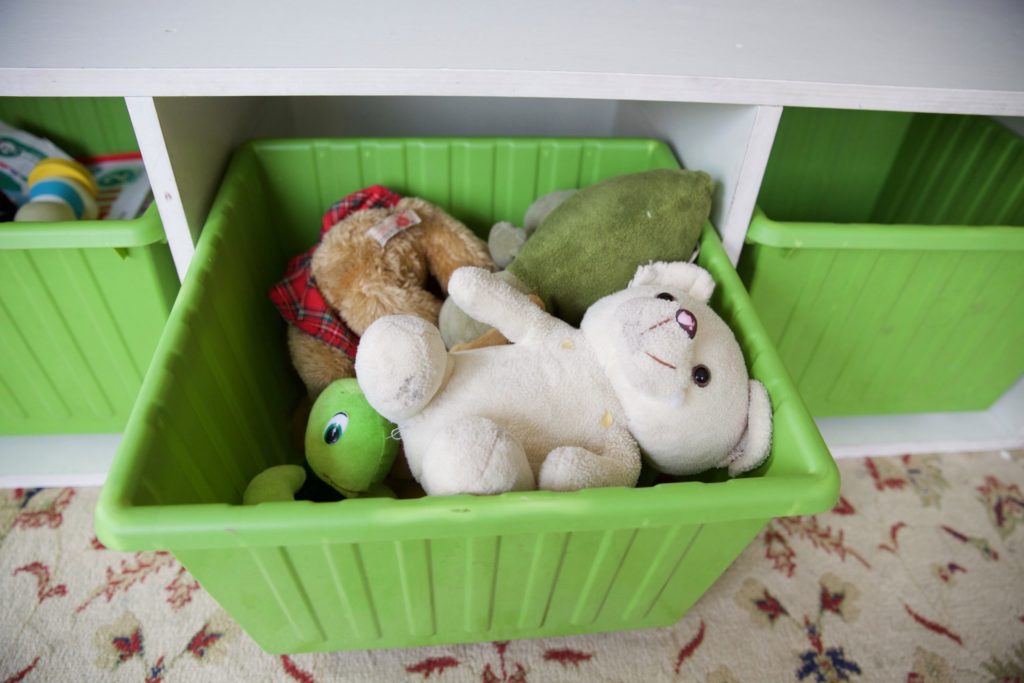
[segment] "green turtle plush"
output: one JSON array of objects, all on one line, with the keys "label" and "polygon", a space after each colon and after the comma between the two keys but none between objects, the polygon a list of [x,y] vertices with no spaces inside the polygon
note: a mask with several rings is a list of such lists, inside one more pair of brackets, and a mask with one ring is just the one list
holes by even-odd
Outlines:
[{"label": "green turtle plush", "polygon": [[[379,415],[367,402],[355,379],[345,378],[331,383],[320,395],[312,407],[305,434],[305,449],[307,465],[319,479],[347,498],[363,496],[392,496],[391,491],[382,482],[394,463],[400,442],[392,435],[395,425]],[[245,504],[293,500],[306,481],[306,469],[299,465],[280,465],[269,468],[253,478],[242,497]]]}]

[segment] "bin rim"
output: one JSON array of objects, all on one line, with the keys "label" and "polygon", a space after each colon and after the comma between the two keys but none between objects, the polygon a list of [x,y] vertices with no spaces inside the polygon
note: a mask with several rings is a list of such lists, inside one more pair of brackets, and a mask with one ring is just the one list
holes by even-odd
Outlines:
[{"label": "bin rim", "polygon": [[[639,136],[565,136],[555,137],[531,135],[519,136],[512,135],[496,136],[479,135],[393,136],[384,136],[286,137],[274,136],[253,138],[238,145],[233,152],[233,157],[263,147],[280,145],[289,146],[294,145],[298,146],[344,144],[364,144],[372,145],[382,143],[409,144],[445,144],[465,142],[475,142],[491,144],[506,144],[535,143],[555,145],[561,144],[598,143],[617,143],[641,144],[656,148],[662,148],[671,151],[669,144],[661,139]],[[686,169],[681,164],[679,169]]]},{"label": "bin rim", "polygon": [[777,220],[767,216],[761,208],[757,206],[746,236],[746,244],[792,249],[866,250],[985,251],[1024,251],[1024,227],[1012,226],[983,226],[814,222]]},{"label": "bin rim", "polygon": [[425,540],[523,534],[560,533],[660,527],[669,524],[703,524],[812,514],[829,508],[838,500],[839,474],[833,464],[813,473],[741,478],[717,482],[685,481],[640,488],[610,487],[567,492],[528,491],[486,496],[428,496],[414,499],[360,498],[329,502],[294,501],[261,503],[256,505],[217,503],[135,506],[119,496],[107,495],[96,510],[95,528],[99,540],[111,549],[127,551],[209,549],[381,541]]},{"label": "bin rim", "polygon": [[0,250],[42,249],[123,248],[142,247],[167,241],[154,201],[139,218],[124,220],[65,221],[48,223],[18,222],[5,223],[0,230]]}]

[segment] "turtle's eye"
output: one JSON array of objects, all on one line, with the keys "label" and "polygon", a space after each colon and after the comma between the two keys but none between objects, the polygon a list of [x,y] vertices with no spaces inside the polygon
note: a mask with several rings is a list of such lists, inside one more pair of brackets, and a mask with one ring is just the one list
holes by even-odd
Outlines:
[{"label": "turtle's eye", "polygon": [[339,412],[332,417],[328,422],[325,428],[323,436],[325,443],[330,445],[336,443],[343,435],[348,425],[349,417],[347,413],[343,412]]}]

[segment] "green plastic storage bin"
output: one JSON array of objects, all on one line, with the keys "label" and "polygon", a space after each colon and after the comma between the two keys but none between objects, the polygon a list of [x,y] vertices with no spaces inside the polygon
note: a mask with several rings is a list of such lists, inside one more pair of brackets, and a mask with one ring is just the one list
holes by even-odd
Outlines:
[{"label": "green plastic storage bin", "polygon": [[[0,436],[57,433],[111,433],[123,430],[179,287],[178,281],[155,204],[135,221],[80,221],[60,223],[0,223],[0,370]],[[51,140],[76,157],[138,150],[123,99],[102,98],[62,99],[39,98],[0,98],[0,120]]]},{"label": "green plastic storage bin", "polygon": [[377,182],[440,204],[482,234],[497,219],[519,221],[533,198],[555,189],[584,186],[620,173],[677,165],[665,144],[644,140],[528,139],[261,140],[236,152],[202,235],[193,261],[98,504],[95,530],[105,545],[122,550],[168,549],[265,650],[276,653],[394,647],[559,635],[658,626],[676,622],[773,516],[813,513],[830,508],[838,494],[838,472],[763,329],[711,226],[705,228],[700,262],[718,278],[714,305],[736,332],[754,374],[767,385],[775,407],[774,451],[769,463],[750,476],[726,482],[720,471],[694,480],[639,489],[607,488],[567,493],[535,492],[396,500],[363,498],[332,503],[292,502],[240,505],[248,480],[268,466],[302,460],[289,445],[288,421],[303,390],[289,363],[283,322],[265,297],[290,257],[316,241],[322,211],[340,196]]},{"label": "green plastic storage bin", "polygon": [[786,109],[773,150],[739,269],[753,302],[808,408],[817,416],[985,410],[1024,373],[1024,141],[987,117]]}]

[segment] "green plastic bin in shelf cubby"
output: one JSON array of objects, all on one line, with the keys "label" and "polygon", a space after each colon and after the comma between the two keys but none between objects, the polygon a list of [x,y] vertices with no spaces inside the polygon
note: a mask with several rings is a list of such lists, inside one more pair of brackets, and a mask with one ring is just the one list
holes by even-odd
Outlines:
[{"label": "green plastic bin in shelf cubby", "polygon": [[812,415],[833,416],[986,410],[1024,374],[1024,140],[995,120],[984,117],[876,112],[787,109],[782,117],[739,268],[756,309]]},{"label": "green plastic bin in shelf cubby", "polygon": [[[0,223],[0,386],[0,435],[32,435],[62,433],[111,433],[123,431],[178,289],[178,281],[156,207],[152,206],[136,220],[104,220],[57,223]],[[138,150],[124,100],[109,98],[0,98],[0,120],[38,136],[48,138],[74,157],[85,157]]]},{"label": "green plastic bin in shelf cubby", "polygon": [[268,466],[302,460],[289,445],[289,420],[303,390],[289,363],[283,322],[265,296],[291,257],[315,242],[323,210],[343,195],[377,182],[440,204],[482,235],[496,220],[520,221],[533,198],[553,190],[584,186],[617,174],[678,165],[665,144],[649,140],[517,139],[434,139],[276,140],[252,142],[235,152],[97,507],[96,530],[103,543],[120,550],[169,550],[265,650],[275,653],[393,647],[546,636],[658,626],[673,623],[692,605],[772,517],[819,512],[830,507],[838,496],[838,473],[710,225],[704,230],[701,262],[719,281],[713,304],[736,331],[754,375],[766,384],[775,406],[775,439],[770,462],[752,475],[726,482],[720,472],[696,479],[636,489],[610,488],[561,493],[533,491],[486,497],[363,498],[324,504],[304,501],[240,505],[248,480]]}]

